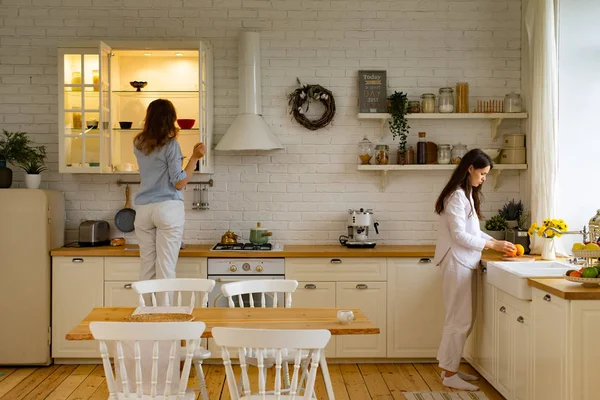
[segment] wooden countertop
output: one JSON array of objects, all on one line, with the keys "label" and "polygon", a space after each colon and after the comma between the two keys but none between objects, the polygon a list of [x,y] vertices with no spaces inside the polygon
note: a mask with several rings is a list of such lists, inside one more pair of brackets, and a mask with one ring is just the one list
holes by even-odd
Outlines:
[{"label": "wooden countertop", "polygon": [[600,300],[600,287],[594,288],[585,288],[579,283],[567,281],[566,279],[558,278],[547,278],[545,279],[537,278],[535,279],[528,279],[529,286],[539,289],[567,300]]}]

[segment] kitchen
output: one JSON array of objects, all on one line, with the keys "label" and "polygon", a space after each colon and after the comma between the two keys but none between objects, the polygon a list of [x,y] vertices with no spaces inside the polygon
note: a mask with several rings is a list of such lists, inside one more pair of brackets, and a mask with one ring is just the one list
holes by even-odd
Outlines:
[{"label": "kitchen", "polygon": [[[481,100],[501,99],[512,91],[522,94],[524,112],[531,112],[525,73],[529,67],[524,25],[528,1],[420,2],[373,2],[333,1],[309,2],[233,1],[156,3],[140,0],[113,1],[110,5],[88,2],[31,1],[4,3],[0,73],[2,78],[1,127],[11,131],[21,130],[48,147],[47,171],[42,174],[42,187],[61,192],[66,200],[65,243],[79,242],[79,224],[84,220],[109,220],[111,238],[124,237],[129,246],[137,242],[134,232],[120,232],[112,221],[125,204],[125,183],[138,181],[130,159],[122,162],[124,171],[104,173],[65,171],[60,122],[68,120],[57,106],[62,90],[59,50],[74,38],[99,52],[99,41],[114,47],[114,52],[132,51],[121,44],[132,40],[156,46],[150,58],[165,50],[165,42],[187,42],[171,49],[200,51],[199,40],[213,51],[213,95],[210,106],[214,108],[213,145],[218,144],[238,115],[240,85],[238,59],[239,31],[259,31],[262,117],[283,148],[278,150],[213,151],[213,171],[199,174],[193,181],[214,183],[188,185],[184,193],[186,207],[185,248],[192,258],[182,257],[183,271],[203,271],[213,254],[210,250],[227,230],[240,235],[240,242],[250,242],[250,231],[259,222],[272,234],[268,241],[284,255],[288,275],[287,259],[313,258],[315,274],[334,260],[368,262],[363,271],[345,277],[301,274],[295,278],[304,285],[314,284],[329,305],[353,297],[345,293],[358,284],[367,284],[372,308],[395,301],[390,288],[408,284],[422,265],[426,267],[426,291],[435,293],[437,271],[420,258],[431,257],[438,227],[432,205],[451,172],[443,169],[397,170],[397,143],[380,119],[359,118],[358,70],[386,70],[388,96],[395,91],[408,92],[409,100],[421,100],[420,95],[469,81],[471,109]],[[409,119],[408,146],[417,147],[418,132],[426,132],[428,140],[440,144],[499,149],[503,141],[491,139],[490,127],[497,122],[484,119]],[[79,278],[91,284],[104,305],[108,298],[128,301],[126,288],[135,271],[135,251],[122,251],[116,257],[99,254],[93,275],[71,276],[61,290],[72,290]],[[311,132],[289,116],[288,95],[298,88],[297,78],[304,84],[320,84],[335,96],[336,112],[332,122],[324,128]],[[564,183],[574,178],[582,186],[587,175],[578,173],[573,164],[592,171],[592,153],[578,160],[574,156],[594,147],[589,136],[570,136],[589,132],[592,97],[588,114],[577,110],[561,116],[561,125],[570,121],[579,133],[559,134],[561,165],[560,176]],[[522,199],[533,212],[531,169],[499,169],[495,191],[491,179],[484,187],[483,213],[489,218],[510,199]],[[373,250],[359,249],[361,257],[348,257],[338,238],[348,233],[348,210],[373,209],[373,220],[380,223],[368,235],[378,243]],[[594,195],[580,196],[577,191],[557,191],[558,212],[575,230],[584,225],[595,210]],[[389,171],[371,163],[368,170],[357,167],[358,144],[365,136],[377,146],[384,126],[383,142],[389,146]],[[386,339],[362,348],[356,343],[333,343],[336,350],[377,354],[408,351],[415,345],[391,344],[389,332]],[[498,139],[512,133],[530,133],[529,119],[503,119],[497,126]],[[428,331],[408,330],[385,310],[385,328],[408,334],[407,343]],[[561,87],[561,110],[588,103],[579,101],[582,95]],[[146,80],[149,84],[140,91],[150,91],[157,80],[142,76],[123,79],[122,93],[113,97],[129,100],[129,81]],[[418,285],[396,294],[403,303],[419,295]],[[115,129],[122,122],[139,122],[135,113],[112,118]],[[14,168],[14,187],[24,187],[24,175]],[[428,337],[427,357],[433,357],[437,336]],[[402,265],[409,257],[405,272],[390,275],[391,265]],[[384,252],[387,246],[408,246],[408,253]],[[317,103],[307,114],[315,120],[323,111]],[[190,116],[182,104],[179,118],[201,120],[199,115]],[[534,159],[533,144],[527,139],[528,164]],[[419,327],[439,323],[435,312]],[[403,309],[399,322],[419,314]],[[318,245],[331,246],[342,253],[331,255]],[[441,298],[420,298],[432,307]],[[198,88],[191,87],[198,105],[202,100]],[[204,210],[193,210],[195,203],[208,204]],[[191,151],[187,142],[182,142],[184,156]],[[61,253],[72,260],[83,254]],[[313,253],[297,250],[297,246],[308,246]],[[297,305],[311,296],[299,294]],[[260,251],[243,257],[264,257]],[[109,275],[115,269],[130,275]],[[576,14],[565,5],[565,15]],[[132,198],[138,185],[130,184]],[[582,208],[566,206],[577,201]],[[196,200],[202,190],[205,201]],[[72,82],[69,74],[62,83]]]}]

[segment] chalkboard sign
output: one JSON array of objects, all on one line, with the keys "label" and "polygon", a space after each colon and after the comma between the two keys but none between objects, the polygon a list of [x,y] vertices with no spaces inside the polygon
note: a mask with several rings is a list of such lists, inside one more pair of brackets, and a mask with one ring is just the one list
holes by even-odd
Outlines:
[{"label": "chalkboard sign", "polygon": [[387,98],[386,71],[359,71],[359,113],[387,113]]}]

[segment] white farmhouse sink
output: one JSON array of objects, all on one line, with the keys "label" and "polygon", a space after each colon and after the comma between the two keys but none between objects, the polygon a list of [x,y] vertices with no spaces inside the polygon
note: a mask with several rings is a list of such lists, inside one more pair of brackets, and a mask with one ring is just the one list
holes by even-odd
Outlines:
[{"label": "white farmhouse sink", "polygon": [[576,268],[575,266],[560,262],[552,261],[537,261],[533,262],[487,262],[487,269],[488,283],[509,294],[520,299],[527,300],[532,300],[531,288],[527,283],[527,278],[553,278],[563,276],[567,270]]}]

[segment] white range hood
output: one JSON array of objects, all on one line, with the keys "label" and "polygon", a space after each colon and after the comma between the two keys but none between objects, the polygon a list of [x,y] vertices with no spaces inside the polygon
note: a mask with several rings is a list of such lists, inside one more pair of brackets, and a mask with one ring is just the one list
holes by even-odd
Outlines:
[{"label": "white range hood", "polygon": [[258,32],[241,32],[239,36],[239,68],[238,72],[239,88],[239,114],[214,149],[220,151],[263,150],[271,150],[284,148],[273,132],[261,116],[262,112],[260,60],[260,36]]}]

